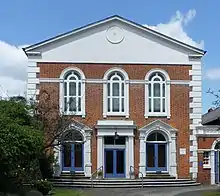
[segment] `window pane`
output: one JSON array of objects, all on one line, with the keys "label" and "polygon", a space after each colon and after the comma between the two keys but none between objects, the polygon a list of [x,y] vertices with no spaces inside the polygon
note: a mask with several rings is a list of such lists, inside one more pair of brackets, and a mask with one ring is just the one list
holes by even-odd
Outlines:
[{"label": "window pane", "polygon": [[68,95],[67,94],[67,84],[68,83],[64,82],[64,96]]},{"label": "window pane", "polygon": [[70,80],[75,80],[77,79],[73,76],[68,79]]},{"label": "window pane", "polygon": [[124,111],[124,98],[122,98],[122,102],[121,105],[122,103],[121,109],[123,113]]},{"label": "window pane", "polygon": [[154,112],[160,112],[160,99],[158,98],[156,99],[155,97],[154,102]]},{"label": "window pane", "polygon": [[154,93],[154,97],[160,97],[160,84],[159,83],[155,83],[154,86],[154,90],[153,88]]},{"label": "window pane", "polygon": [[149,112],[152,112],[151,104],[151,100],[153,99],[149,98],[149,104],[148,102],[149,106]]},{"label": "window pane", "polygon": [[72,96],[76,96],[76,83],[74,82],[70,82],[69,85],[69,95]]},{"label": "window pane", "polygon": [[149,135],[147,139],[147,141],[156,141],[156,133],[153,133]]},{"label": "window pane", "polygon": [[165,97],[165,84],[163,84],[163,88],[162,92],[163,90],[163,95],[161,96]]},{"label": "window pane", "polygon": [[165,99],[163,99],[163,112],[165,112]]},{"label": "window pane", "polygon": [[68,106],[67,102],[67,98],[64,98],[64,111],[67,111]]},{"label": "window pane", "polygon": [[118,77],[114,77],[113,80],[119,80],[119,78]]},{"label": "window pane", "polygon": [[78,95],[81,96],[81,82],[79,82],[78,85]]},{"label": "window pane", "polygon": [[119,96],[119,83],[113,83],[113,96]]},{"label": "window pane", "polygon": [[113,101],[112,105],[113,109],[112,107],[113,111],[114,112],[119,112],[119,98],[113,98],[112,101]]},{"label": "window pane", "polygon": [[124,96],[124,83],[121,84],[122,90],[121,95]]},{"label": "window pane", "polygon": [[81,98],[78,98],[78,110],[80,113],[81,109]]},{"label": "window pane", "polygon": [[110,112],[110,98],[108,98],[108,112]]},{"label": "window pane", "polygon": [[74,97],[70,97],[69,110],[70,111],[76,111],[76,98]]},{"label": "window pane", "polygon": [[115,140],[115,144],[118,145],[125,145],[126,139],[126,137],[124,136],[119,136],[119,138]]},{"label": "window pane", "polygon": [[151,84],[149,84],[148,87],[148,92],[150,98],[151,96]]},{"label": "window pane", "polygon": [[108,90],[108,96],[110,96],[110,84],[109,82],[107,86]]},{"label": "window pane", "polygon": [[165,137],[160,133],[156,133],[157,135],[157,141],[166,141]]},{"label": "window pane", "polygon": [[104,139],[104,144],[107,145],[114,145],[114,136],[105,136]]}]

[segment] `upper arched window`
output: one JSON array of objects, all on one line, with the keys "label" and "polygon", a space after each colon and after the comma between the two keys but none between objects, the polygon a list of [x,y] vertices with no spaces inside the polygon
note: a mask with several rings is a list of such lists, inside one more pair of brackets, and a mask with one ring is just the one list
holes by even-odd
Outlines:
[{"label": "upper arched window", "polygon": [[62,106],[64,114],[73,115],[85,115],[85,85],[83,81],[82,80],[84,79],[84,75],[81,71],[81,70],[76,69],[72,68],[69,70],[68,70],[64,73],[62,77],[63,81],[63,88],[61,85],[61,89],[63,90],[61,94],[62,98]]},{"label": "upper arched window", "polygon": [[107,81],[104,85],[104,110],[103,112],[104,116],[109,115],[128,115],[129,108],[128,103],[128,84],[126,84],[126,80],[128,79],[126,72],[125,72],[120,69],[115,69],[107,72],[104,77]]},{"label": "upper arched window", "polygon": [[169,104],[170,96],[170,87],[168,82],[167,81],[169,76],[168,76],[166,72],[160,71],[155,70],[147,75],[148,83],[146,86],[146,104],[145,108],[146,106],[145,116],[165,116],[169,117],[171,115],[169,114],[170,108]]}]

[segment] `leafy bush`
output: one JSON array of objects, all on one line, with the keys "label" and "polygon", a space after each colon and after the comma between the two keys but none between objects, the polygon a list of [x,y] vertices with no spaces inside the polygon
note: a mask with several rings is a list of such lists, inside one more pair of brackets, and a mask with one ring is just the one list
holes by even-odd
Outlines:
[{"label": "leafy bush", "polygon": [[34,188],[40,192],[44,195],[47,195],[52,189],[52,184],[48,181],[45,179],[46,180],[40,179],[42,180],[37,180],[34,184]]}]

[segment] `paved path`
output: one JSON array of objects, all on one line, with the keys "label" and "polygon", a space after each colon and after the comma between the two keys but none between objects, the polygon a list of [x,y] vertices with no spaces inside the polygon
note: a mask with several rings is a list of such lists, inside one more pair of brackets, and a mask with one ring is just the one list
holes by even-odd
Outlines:
[{"label": "paved path", "polygon": [[176,196],[201,196],[203,192],[209,190],[214,190],[219,187],[213,186],[198,186],[194,187],[179,187],[175,188],[173,187],[153,188],[140,188],[142,189],[136,188],[130,188],[132,189],[126,188],[118,188],[112,189],[114,188],[93,189],[89,189],[83,190],[88,193],[86,194],[89,196]]}]

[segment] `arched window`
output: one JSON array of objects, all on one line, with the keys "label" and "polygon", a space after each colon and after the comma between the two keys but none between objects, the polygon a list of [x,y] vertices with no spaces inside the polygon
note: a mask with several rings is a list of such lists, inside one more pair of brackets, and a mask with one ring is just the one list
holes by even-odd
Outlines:
[{"label": "arched window", "polygon": [[104,116],[111,115],[123,115],[128,116],[129,107],[128,104],[128,84],[126,84],[126,80],[128,80],[128,78],[127,73],[120,69],[115,68],[117,69],[110,70],[105,74],[104,79],[106,79],[106,84],[104,84],[104,99],[103,101],[104,105],[103,109],[103,114]]},{"label": "arched window", "polygon": [[145,108],[146,106],[145,116],[165,116],[170,117],[170,110],[169,106],[170,94],[170,87],[168,82],[167,84],[167,79],[168,75],[160,71],[153,71],[152,73],[148,74],[147,80],[148,78],[148,83],[146,86],[146,103]]},{"label": "arched window", "polygon": [[84,116],[85,114],[85,83],[84,85],[83,79],[85,78],[83,73],[77,68],[70,68],[66,70],[61,75],[63,82],[60,87],[61,91],[61,105],[62,111],[64,114],[71,115],[80,115]]}]

